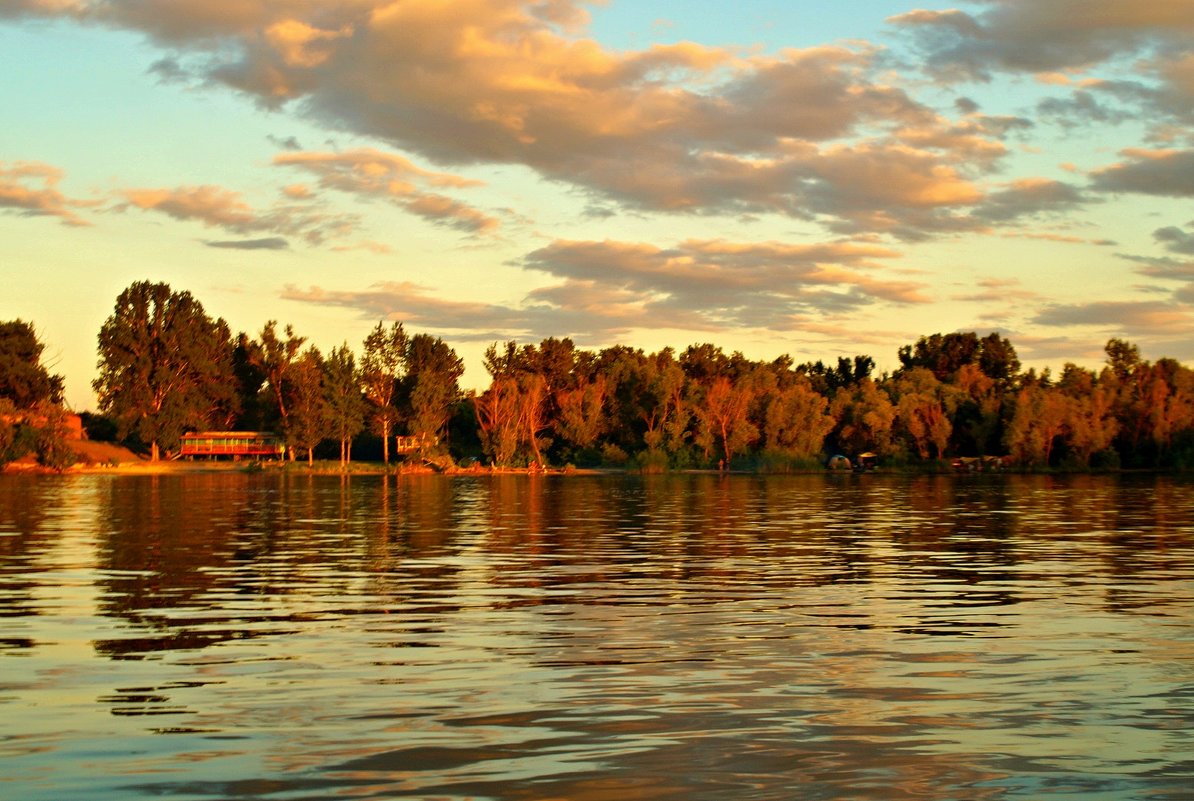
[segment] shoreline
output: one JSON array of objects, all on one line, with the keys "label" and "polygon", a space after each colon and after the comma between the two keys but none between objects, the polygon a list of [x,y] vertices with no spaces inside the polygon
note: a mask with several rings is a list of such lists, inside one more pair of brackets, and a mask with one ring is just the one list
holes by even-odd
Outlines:
[{"label": "shoreline", "polygon": [[212,462],[150,461],[138,458],[112,464],[94,463],[73,465],[61,471],[39,465],[32,461],[20,460],[0,468],[0,475],[44,475],[48,476],[95,475],[140,475],[144,476],[229,473],[250,475],[267,473],[295,475],[357,476],[424,475],[461,476],[513,475],[538,476],[669,475],[730,475],[745,476],[824,475],[847,476],[861,475],[948,476],[965,477],[1011,475],[1183,475],[1185,471],[1154,469],[1073,470],[1057,469],[1006,468],[998,471],[960,471],[949,469],[927,469],[923,467],[891,466],[863,472],[830,470],[826,468],[780,471],[747,469],[727,470],[693,468],[643,471],[632,467],[550,468],[469,466],[440,469],[420,464],[387,465],[370,462],[352,462],[345,468],[335,461],[318,462],[311,467],[305,462]]}]

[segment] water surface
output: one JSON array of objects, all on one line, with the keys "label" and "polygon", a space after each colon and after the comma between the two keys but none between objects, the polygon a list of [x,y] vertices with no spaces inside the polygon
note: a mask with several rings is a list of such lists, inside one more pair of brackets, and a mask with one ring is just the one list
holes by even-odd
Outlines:
[{"label": "water surface", "polygon": [[1194,483],[1159,477],[623,476],[329,477],[205,474],[169,476],[0,477],[0,751],[5,799],[304,799],[413,797],[423,799],[1191,799],[1194,780]]}]

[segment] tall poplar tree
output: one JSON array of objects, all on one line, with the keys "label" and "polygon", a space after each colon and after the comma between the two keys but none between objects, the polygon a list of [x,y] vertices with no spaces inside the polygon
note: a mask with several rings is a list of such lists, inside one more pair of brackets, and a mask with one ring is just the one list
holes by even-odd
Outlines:
[{"label": "tall poplar tree", "polygon": [[325,438],[330,425],[330,416],[325,387],[325,370],[322,356],[317,348],[311,346],[291,365],[287,396],[290,422],[286,433],[287,443],[292,449],[306,452],[308,464],[313,464],[313,449]]},{"label": "tall poplar tree", "polygon": [[331,430],[340,443],[340,458],[342,467],[351,461],[351,441],[364,428],[365,402],[360,390],[359,376],[356,368],[354,356],[349,346],[345,343],[331,351],[324,365],[324,387]]},{"label": "tall poplar tree", "polygon": [[100,375],[93,382],[101,410],[114,418],[122,437],[132,434],[150,446],[151,460],[158,461],[161,450],[178,446],[182,433],[191,428],[227,427],[236,414],[235,382],[232,369],[232,344],[229,328],[222,319],[210,319],[199,302],[188,292],[174,292],[167,284],[142,281],[132,284],[117,297],[113,314],[105,321],[98,335]]},{"label": "tall poplar tree", "polygon": [[370,407],[370,416],[375,432],[382,438],[384,462],[389,463],[391,433],[397,417],[397,411],[394,405],[395,392],[406,356],[407,336],[401,323],[395,321],[388,330],[379,322],[365,339],[360,371],[361,385]]}]

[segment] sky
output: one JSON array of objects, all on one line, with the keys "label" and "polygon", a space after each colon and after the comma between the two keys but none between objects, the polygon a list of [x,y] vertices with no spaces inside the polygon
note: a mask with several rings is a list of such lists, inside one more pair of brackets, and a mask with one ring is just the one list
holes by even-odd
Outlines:
[{"label": "sky", "polygon": [[487,385],[480,354],[492,343],[568,336],[585,349],[624,344],[650,351],[708,341],[758,360],[788,354],[798,363],[868,353],[883,371],[897,366],[897,349],[925,334],[995,330],[1012,341],[1026,367],[1098,366],[1111,336],[1136,342],[1145,358],[1194,359],[1194,0],[986,0],[952,3],[876,0],[634,0],[0,0],[0,319],[34,322],[75,410],[95,409],[96,336],[120,292],[136,280],[162,281],[191,293],[234,330],[255,334],[272,318],[324,349],[359,344],[378,321],[402,320],[408,332],[439,335],[465,358],[467,387]]}]

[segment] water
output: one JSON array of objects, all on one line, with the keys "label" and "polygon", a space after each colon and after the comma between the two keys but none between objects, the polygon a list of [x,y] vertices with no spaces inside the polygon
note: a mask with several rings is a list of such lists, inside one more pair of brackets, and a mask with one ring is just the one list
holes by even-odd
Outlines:
[{"label": "water", "polygon": [[1169,478],[808,476],[794,477],[331,477],[203,474],[163,476],[0,476],[0,799],[576,799],[1192,799],[1194,791],[1194,483]]}]

